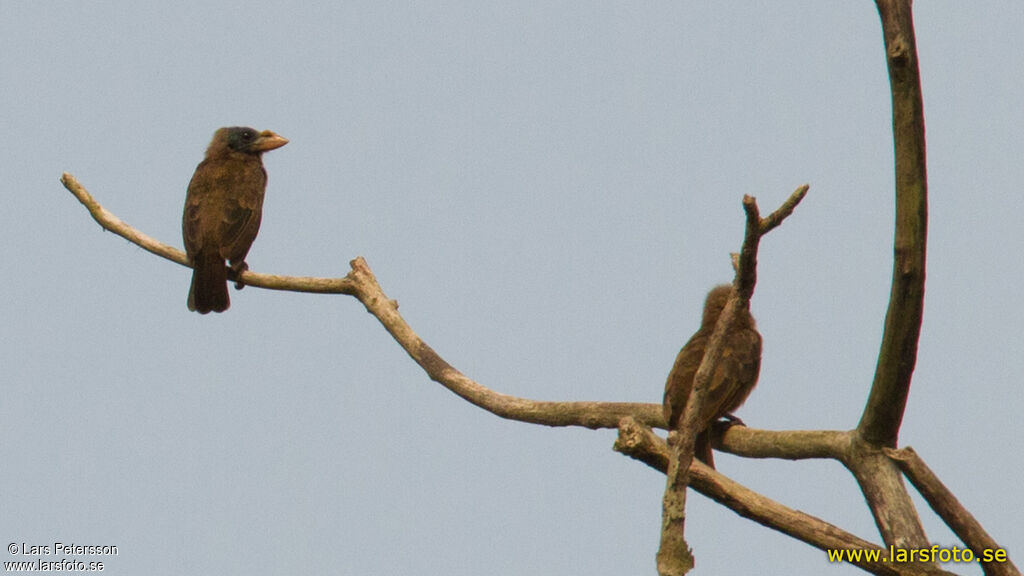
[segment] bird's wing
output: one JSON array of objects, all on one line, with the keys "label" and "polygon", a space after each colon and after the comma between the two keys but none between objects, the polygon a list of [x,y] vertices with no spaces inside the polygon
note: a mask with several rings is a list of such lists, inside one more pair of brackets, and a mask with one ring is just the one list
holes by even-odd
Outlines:
[{"label": "bird's wing", "polygon": [[200,252],[204,244],[202,219],[204,215],[203,207],[210,184],[209,179],[204,177],[201,170],[197,168],[188,186],[182,226],[184,243],[187,251],[191,256]]},{"label": "bird's wing", "polygon": [[729,334],[727,344],[710,383],[702,412],[702,420],[708,424],[721,417],[737,409],[747,398],[756,384],[759,373],[762,341],[759,333],[752,329],[744,329]]},{"label": "bird's wing", "polygon": [[694,377],[704,355],[708,334],[701,330],[694,334],[679,352],[667,380],[663,402],[663,412],[670,429],[678,427],[678,420],[682,415],[693,387]]},{"label": "bird's wing", "polygon": [[232,185],[235,191],[230,196],[222,214],[223,218],[221,224],[222,256],[233,261],[244,259],[258,232],[262,213],[262,205],[266,182],[266,173],[257,157],[246,161],[241,167],[235,167]]},{"label": "bird's wing", "polygon": [[[258,228],[260,216],[259,211],[242,204],[233,204],[225,210],[222,228],[223,247],[233,247],[242,244],[243,237],[248,236],[253,228]],[[231,258],[232,254],[224,254],[225,258]],[[251,238],[248,243],[252,242]]]}]

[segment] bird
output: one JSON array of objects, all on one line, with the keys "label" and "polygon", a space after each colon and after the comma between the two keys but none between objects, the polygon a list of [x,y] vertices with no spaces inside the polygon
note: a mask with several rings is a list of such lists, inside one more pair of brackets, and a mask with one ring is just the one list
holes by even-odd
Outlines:
[{"label": "bird", "polygon": [[[226,262],[236,274],[248,269],[245,259],[260,227],[267,175],[262,162],[262,154],[285,145],[288,140],[269,130],[260,132],[249,127],[222,127],[215,132],[202,161],[197,167],[188,185],[182,224],[184,243],[193,271],[187,304],[189,310],[203,314],[226,311],[230,306]],[[240,289],[243,285],[236,281],[236,287]]]},{"label": "bird", "polygon": [[[743,404],[757,383],[761,360],[762,338],[747,306],[737,310],[734,320],[725,337],[723,353],[709,381],[703,406],[699,416],[698,433],[695,442],[695,456],[714,469],[714,464],[710,443],[711,426],[721,417],[737,420],[730,414]],[[732,293],[732,285],[722,284],[711,289],[706,298],[700,327],[680,350],[667,379],[663,401],[663,413],[670,431],[678,428],[694,385],[694,379],[718,320]]]}]

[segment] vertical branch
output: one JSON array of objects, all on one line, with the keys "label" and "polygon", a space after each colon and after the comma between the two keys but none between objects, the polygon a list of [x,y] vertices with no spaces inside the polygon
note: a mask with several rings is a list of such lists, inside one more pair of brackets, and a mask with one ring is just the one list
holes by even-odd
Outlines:
[{"label": "vertical branch", "polygon": [[749,306],[749,299],[756,281],[756,253],[760,236],[760,218],[755,199],[745,195],[743,204],[747,215],[746,233],[731,297],[719,316],[700,365],[694,377],[694,384],[678,427],[670,441],[671,449],[663,506],[661,541],[656,558],[658,571],[661,576],[680,576],[690,571],[694,565],[693,556],[685,540],[686,489],[689,482],[689,471],[694,455],[694,444],[701,425],[700,416],[712,375],[724,351],[725,336],[736,315],[739,306]]},{"label": "vertical branch", "polygon": [[873,384],[846,463],[860,485],[882,537],[888,545],[904,548],[927,546],[928,540],[898,469],[881,451],[881,447],[896,447],[915,363],[923,309],[925,269],[927,209],[927,189],[923,106],[910,0],[876,0],[882,26],[891,88],[895,166],[895,228],[893,273],[890,296]]},{"label": "vertical branch", "polygon": [[736,258],[736,272],[731,297],[719,316],[700,365],[694,377],[694,384],[677,430],[670,433],[670,452],[663,506],[661,540],[656,558],[658,573],[662,576],[680,576],[690,571],[694,565],[694,559],[685,539],[686,489],[689,483],[690,468],[694,454],[694,443],[700,427],[700,416],[712,375],[724,352],[726,335],[741,307],[747,308],[756,283],[757,253],[762,236],[779,225],[793,210],[808,192],[808,186],[804,185],[796,189],[778,210],[762,220],[755,198],[745,194],[743,201],[746,218],[744,241],[740,253]]},{"label": "vertical branch", "polygon": [[859,436],[871,444],[895,448],[915,364],[923,310],[927,217],[927,189],[923,106],[910,0],[876,0],[882,24],[891,87],[895,160],[896,212],[893,273],[889,305],[885,319],[883,337],[872,388],[858,428]]},{"label": "vertical branch", "polygon": [[685,538],[686,500],[686,489],[689,483],[689,468],[695,452],[692,435],[688,445],[680,441],[679,434],[670,431],[670,436],[675,435],[670,442],[670,451],[666,473],[666,487],[663,497],[662,521],[659,546],[656,556],[656,565],[659,576],[684,576],[695,566],[694,558]]}]

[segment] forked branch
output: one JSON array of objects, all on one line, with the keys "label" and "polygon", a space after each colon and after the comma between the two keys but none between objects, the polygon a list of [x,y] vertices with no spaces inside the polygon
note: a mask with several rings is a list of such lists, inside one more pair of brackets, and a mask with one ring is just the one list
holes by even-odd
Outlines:
[{"label": "forked branch", "polygon": [[[689,483],[694,490],[732,510],[737,514],[811,545],[823,551],[823,557],[830,550],[878,551],[879,559],[872,561],[866,555],[848,562],[876,575],[953,575],[929,564],[902,564],[890,562],[887,550],[807,513],[793,509],[749,489],[695,459],[689,470]],[[614,447],[617,451],[645,463],[655,469],[667,473],[673,450],[666,442],[647,427],[628,419],[619,424],[619,437]],[[823,443],[842,443],[840,436],[847,433],[821,431],[810,433],[819,436]],[[738,426],[729,434],[749,431],[743,427]]]},{"label": "forked branch", "polygon": [[724,351],[726,335],[735,320],[737,311],[748,307],[756,282],[757,253],[761,236],[779,225],[793,210],[806,194],[809,187],[805,184],[793,192],[787,201],[767,219],[760,219],[756,198],[744,196],[743,205],[746,215],[746,229],[741,251],[737,259],[737,266],[732,295],[719,317],[694,378],[694,385],[677,431],[671,433],[671,455],[667,467],[666,489],[663,497],[661,539],[657,556],[657,566],[660,576],[682,576],[692,569],[694,561],[685,537],[686,490],[694,454],[694,442],[700,428],[700,417],[711,377]]}]

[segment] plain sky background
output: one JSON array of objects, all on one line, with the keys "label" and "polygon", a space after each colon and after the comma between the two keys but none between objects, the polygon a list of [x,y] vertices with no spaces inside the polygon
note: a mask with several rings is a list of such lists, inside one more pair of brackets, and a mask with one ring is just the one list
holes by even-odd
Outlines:
[{"label": "plain sky background", "polygon": [[[118,545],[120,556],[103,558],[110,574],[654,574],[664,476],[611,450],[616,431],[548,428],[502,420],[468,404],[429,380],[353,298],[245,289],[223,315],[198,316],[185,310],[190,271],[102,231],[57,180],[67,170],[116,216],[159,240],[181,247],[180,221],[186,185],[216,127],[239,124],[277,131],[292,142],[264,157],[270,177],[262,229],[247,261],[258,272],[341,277],[361,254],[414,329],[454,366],[496,391],[535,399],[657,402],[677,350],[696,328],[706,289],[732,278],[728,255],[743,239],[742,194],[753,194],[767,213],[805,181],[812,190],[793,216],[763,241],[753,310],[765,339],[761,383],[739,414],[753,428],[846,430],[856,425],[873,376],[892,267],[893,176],[889,94],[879,20],[873,2],[344,1],[297,8],[280,2],[0,2],[0,79],[3,265],[0,538],[6,543]],[[1024,436],[1022,272],[1024,2],[918,2],[915,6],[929,145],[930,217],[927,297],[918,363],[901,433],[1022,567]],[[694,495],[689,502],[688,538],[702,574],[856,574],[856,568],[828,566],[824,554]],[[755,490],[876,542],[880,538],[853,478],[835,461],[758,461],[718,455],[719,470]],[[918,498],[929,539],[943,546],[959,542]],[[977,566],[945,566],[958,573],[979,574]]]}]

